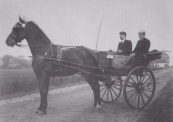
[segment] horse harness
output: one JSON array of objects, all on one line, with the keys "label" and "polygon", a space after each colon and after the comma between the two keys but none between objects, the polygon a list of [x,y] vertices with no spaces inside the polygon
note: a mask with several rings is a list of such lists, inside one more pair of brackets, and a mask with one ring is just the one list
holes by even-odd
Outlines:
[{"label": "horse harness", "polygon": [[[47,56],[48,52],[51,51],[52,57],[56,55],[53,54],[55,54],[53,50],[53,46],[54,46],[58,47],[55,49],[57,49],[56,53],[57,52],[56,58],[55,59],[53,58],[40,57],[36,58],[29,56],[30,57],[34,59],[47,59],[50,61],[47,61],[53,64],[58,65],[59,65],[69,68],[74,69],[79,71],[79,73],[84,72],[88,74],[89,74],[99,77],[100,75],[93,74],[89,72],[83,70],[79,67],[89,67],[95,69],[101,70],[102,71],[102,75],[104,75],[104,70],[100,65],[97,67],[89,66],[75,63],[66,61],[62,59],[63,55],[63,50],[68,50],[70,49],[80,47],[78,46],[68,46],[58,45],[54,45],[51,43],[48,45],[38,45],[40,46],[32,45],[24,45],[16,44],[16,46],[21,47],[27,46],[32,47],[44,47],[48,46],[48,48],[46,52],[45,51],[45,56]],[[97,61],[98,61],[96,56],[93,51],[88,48],[84,47],[86,49],[87,49],[96,60]],[[69,66],[71,65],[62,64],[63,62],[66,63],[74,65],[78,66],[77,67]],[[56,63],[50,60],[57,60],[56,61],[59,63]],[[55,71],[57,71],[56,68]]]}]

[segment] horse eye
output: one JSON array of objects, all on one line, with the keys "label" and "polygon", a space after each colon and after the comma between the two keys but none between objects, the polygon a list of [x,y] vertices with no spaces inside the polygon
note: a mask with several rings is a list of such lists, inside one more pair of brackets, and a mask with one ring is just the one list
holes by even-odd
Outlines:
[{"label": "horse eye", "polygon": [[18,27],[13,27],[12,31],[15,33],[19,33],[17,32],[21,29]]}]

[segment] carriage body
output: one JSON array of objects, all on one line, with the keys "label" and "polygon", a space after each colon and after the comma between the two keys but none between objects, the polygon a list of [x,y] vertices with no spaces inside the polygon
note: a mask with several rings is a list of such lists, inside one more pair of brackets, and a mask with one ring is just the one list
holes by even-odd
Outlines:
[{"label": "carriage body", "polygon": [[[155,91],[156,84],[154,75],[151,70],[147,68],[147,67],[151,61],[161,58],[161,56],[162,52],[156,51],[151,51],[151,52],[133,57],[131,57],[127,62],[126,61],[124,66],[118,68],[113,65],[116,54],[115,53],[105,52],[96,52],[96,53],[98,60],[99,65],[104,69],[105,80],[101,81],[100,84],[100,88],[101,100],[106,103],[112,102],[117,100],[120,96],[123,90],[123,95],[126,102],[131,108],[135,109],[144,108],[152,99],[154,95]],[[116,57],[121,59],[121,56]],[[119,60],[118,64],[123,62],[121,62]]]},{"label": "carriage body", "polygon": [[[161,56],[162,52],[158,51],[151,51],[151,52],[132,57],[131,58],[130,60],[126,61],[124,66],[120,67],[116,68],[118,67],[113,66],[114,58],[116,59],[117,58],[121,58],[119,59],[126,57],[128,58],[130,56],[125,56],[117,55],[116,53],[107,51],[99,51],[97,52],[96,52],[98,63],[104,70],[105,71],[104,73],[108,75],[116,75],[127,76],[130,71],[135,68],[139,66],[147,67],[151,61],[161,58]],[[115,63],[121,63],[120,61],[122,60],[120,60],[117,62]],[[115,57],[116,56],[118,57]]]}]

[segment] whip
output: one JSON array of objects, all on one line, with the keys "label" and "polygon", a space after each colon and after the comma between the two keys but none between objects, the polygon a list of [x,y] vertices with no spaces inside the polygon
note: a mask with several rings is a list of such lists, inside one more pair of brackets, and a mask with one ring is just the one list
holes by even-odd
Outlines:
[{"label": "whip", "polygon": [[106,10],[106,6],[104,12],[104,13],[103,13],[101,21],[99,28],[98,34],[97,38],[95,52],[97,49],[98,41],[101,28],[101,27],[105,13]]}]

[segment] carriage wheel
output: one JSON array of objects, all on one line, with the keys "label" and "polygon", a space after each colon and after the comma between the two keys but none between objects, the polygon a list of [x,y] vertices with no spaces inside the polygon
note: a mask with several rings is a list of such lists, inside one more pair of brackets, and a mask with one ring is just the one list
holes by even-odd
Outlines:
[{"label": "carriage wheel", "polygon": [[100,97],[103,102],[108,103],[112,102],[118,99],[121,93],[122,89],[122,81],[120,76],[106,76],[106,80],[107,79],[105,82],[101,82],[100,85]]},{"label": "carriage wheel", "polygon": [[130,72],[126,78],[123,90],[123,94],[126,102],[128,106],[129,106],[134,109],[137,109],[145,107],[152,99],[154,95],[155,91],[156,84],[154,75],[151,70],[147,69],[149,68],[139,66],[130,71]]}]

